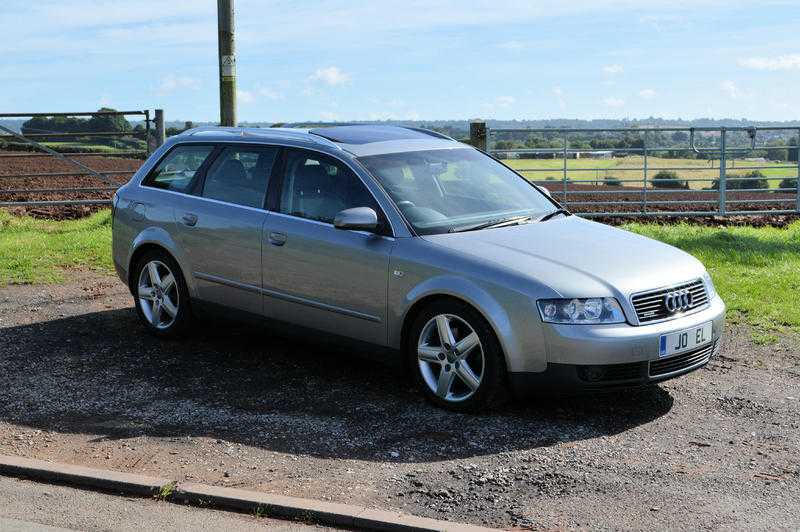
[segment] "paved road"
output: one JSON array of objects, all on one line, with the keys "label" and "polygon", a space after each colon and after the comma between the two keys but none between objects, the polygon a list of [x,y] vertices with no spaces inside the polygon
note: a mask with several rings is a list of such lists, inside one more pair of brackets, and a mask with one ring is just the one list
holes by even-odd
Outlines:
[{"label": "paved road", "polygon": [[318,527],[297,523],[228,512],[190,507],[148,499],[104,494],[62,486],[45,484],[5,477],[0,477],[0,530],[19,532],[25,531],[102,530],[125,531],[156,530],[224,530],[228,532],[257,530],[261,529],[293,531],[322,530]]}]

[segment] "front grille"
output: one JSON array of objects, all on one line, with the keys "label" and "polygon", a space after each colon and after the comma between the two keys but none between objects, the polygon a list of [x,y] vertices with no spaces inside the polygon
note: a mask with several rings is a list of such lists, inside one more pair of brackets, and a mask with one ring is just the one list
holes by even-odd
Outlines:
[{"label": "front grille", "polygon": [[685,353],[656,361],[650,361],[649,372],[650,377],[658,377],[704,364],[709,360],[715,349],[717,342],[713,342],[707,346]]},{"label": "front grille", "polygon": [[[636,312],[639,323],[646,323],[674,318],[692,310],[708,305],[708,296],[702,278],[697,280],[674,286],[659,289],[634,295],[631,300]],[[686,289],[691,296],[691,303],[687,309],[676,313],[670,312],[666,307],[665,296],[670,292]]]}]

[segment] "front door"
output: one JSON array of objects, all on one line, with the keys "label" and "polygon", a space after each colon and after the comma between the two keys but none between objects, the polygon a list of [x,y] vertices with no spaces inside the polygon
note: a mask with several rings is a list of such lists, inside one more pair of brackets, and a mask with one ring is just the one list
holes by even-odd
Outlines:
[{"label": "front door", "polygon": [[378,205],[363,183],[345,163],[316,152],[297,149],[286,150],[281,181],[270,193],[275,195],[273,210],[265,222],[263,256],[264,313],[267,317],[381,345],[386,344],[386,307],[389,255],[396,241],[390,235],[335,229],[332,222],[338,212],[347,208],[368,206],[376,210],[382,220]]}]

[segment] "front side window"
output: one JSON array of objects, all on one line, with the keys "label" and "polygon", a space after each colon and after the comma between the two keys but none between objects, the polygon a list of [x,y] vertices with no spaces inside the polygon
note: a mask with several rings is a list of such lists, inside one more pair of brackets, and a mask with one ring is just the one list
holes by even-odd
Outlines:
[{"label": "front side window", "polygon": [[557,208],[546,196],[511,170],[489,157],[473,149],[457,148],[396,153],[363,157],[359,160],[383,186],[410,223],[419,234],[445,233],[518,216],[536,217],[553,211]]},{"label": "front side window", "polygon": [[379,212],[372,196],[358,177],[345,165],[333,159],[316,153],[299,150],[290,150],[287,154],[284,178],[280,196],[279,212],[308,219],[332,224],[336,214],[345,209],[357,207],[370,207]]},{"label": "front side window", "polygon": [[148,186],[180,192],[187,192],[191,189],[198,171],[204,162],[213,150],[213,146],[205,145],[186,145],[173,148],[162,160],[144,183]]},{"label": "front side window", "polygon": [[218,155],[206,174],[201,195],[208,198],[246,206],[259,208],[263,207],[267,186],[268,179],[273,167],[279,148],[269,148],[227,147]]}]

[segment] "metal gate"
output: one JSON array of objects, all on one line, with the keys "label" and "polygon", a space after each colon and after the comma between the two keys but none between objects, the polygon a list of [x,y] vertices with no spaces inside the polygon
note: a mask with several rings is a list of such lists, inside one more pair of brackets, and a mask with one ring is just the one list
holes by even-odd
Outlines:
[{"label": "metal gate", "polygon": [[[628,216],[726,216],[800,214],[800,158],[798,154],[800,131],[797,127],[655,127],[600,129],[570,129],[548,128],[529,129],[489,128],[482,122],[471,123],[471,142],[507,164],[536,184],[544,186],[563,204],[578,214],[589,217]],[[765,144],[763,138],[784,139],[793,136],[792,140],[781,145]],[[680,134],[681,143],[668,146],[660,145],[658,140],[679,138],[674,134]],[[529,147],[532,139],[549,143],[549,147]],[[625,147],[613,146],[613,139],[629,139]],[[605,139],[607,145],[599,147],[596,139]]]},{"label": "metal gate", "polygon": [[[136,111],[109,111],[62,113],[16,113],[0,114],[0,119],[50,119],[44,124],[59,124],[57,128],[49,127],[37,128],[35,120],[27,121],[20,132],[0,124],[0,207],[27,206],[66,206],[110,204],[112,193],[132,175],[143,161],[164,139],[163,111],[157,109],[153,118],[149,110]],[[134,129],[102,128],[115,119],[133,117],[142,123]]]}]

